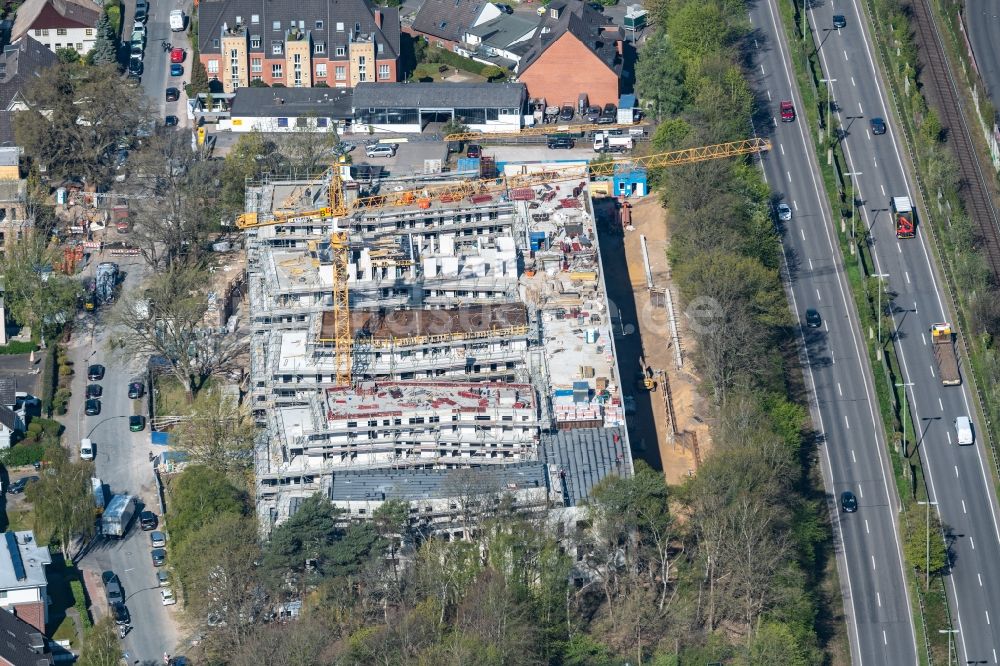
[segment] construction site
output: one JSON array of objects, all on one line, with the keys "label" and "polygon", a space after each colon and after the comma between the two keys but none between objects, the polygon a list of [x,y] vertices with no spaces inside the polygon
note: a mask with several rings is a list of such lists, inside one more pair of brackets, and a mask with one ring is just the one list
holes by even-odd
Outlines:
[{"label": "construction site", "polygon": [[[255,453],[258,513],[265,533],[291,516],[305,498],[318,492],[345,511],[362,519],[390,498],[408,502],[412,520],[437,533],[460,537],[458,495],[478,494],[508,495],[518,507],[572,507],[585,500],[591,488],[608,474],[632,474],[632,455],[625,413],[634,411],[634,368],[620,369],[615,347],[616,311],[609,302],[592,195],[619,173],[615,163],[503,164],[479,180],[442,173],[358,182],[348,165],[331,167],[321,179],[306,182],[268,179],[247,186],[247,211],[236,223],[246,232],[248,309],[251,326],[251,403],[262,429]],[[629,170],[755,152],[764,145],[745,144],[704,148],[628,161]]]}]

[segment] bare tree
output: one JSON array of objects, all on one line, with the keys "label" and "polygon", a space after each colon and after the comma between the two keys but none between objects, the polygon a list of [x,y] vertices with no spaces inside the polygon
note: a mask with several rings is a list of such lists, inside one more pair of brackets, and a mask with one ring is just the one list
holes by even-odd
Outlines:
[{"label": "bare tree", "polygon": [[198,393],[192,406],[191,415],[174,428],[176,439],[174,446],[188,455],[192,462],[210,467],[240,480],[251,465],[254,440],[257,430],[253,417],[245,404],[240,404],[236,397],[224,393],[220,388],[214,386]]},{"label": "bare tree", "polygon": [[112,312],[112,322],[120,330],[120,338],[112,339],[111,344],[121,346],[129,356],[142,359],[152,356],[162,357],[169,361],[172,374],[184,388],[190,401],[212,374],[231,369],[244,349],[242,337],[236,333],[226,333],[207,323],[208,300],[206,287],[207,273],[201,269],[176,267],[165,272],[154,275],[143,292],[134,291],[123,297]]},{"label": "bare tree", "polygon": [[444,495],[454,500],[463,527],[463,538],[468,541],[472,539],[475,524],[487,518],[496,508],[499,500],[500,490],[496,482],[483,471],[472,468],[453,469],[442,484]]}]

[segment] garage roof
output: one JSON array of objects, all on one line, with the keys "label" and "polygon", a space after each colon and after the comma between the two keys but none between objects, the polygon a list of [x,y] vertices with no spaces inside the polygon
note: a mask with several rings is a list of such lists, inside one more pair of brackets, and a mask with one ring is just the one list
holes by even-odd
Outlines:
[{"label": "garage roof", "polygon": [[249,87],[238,89],[232,102],[231,115],[235,117],[322,117],[338,119],[347,119],[351,117],[351,94],[349,89],[327,88],[258,88]]},{"label": "garage roof", "polygon": [[440,108],[444,109],[459,108],[521,108],[526,98],[526,86],[520,83],[378,83],[367,82],[358,84],[354,89],[354,109],[377,108]]}]

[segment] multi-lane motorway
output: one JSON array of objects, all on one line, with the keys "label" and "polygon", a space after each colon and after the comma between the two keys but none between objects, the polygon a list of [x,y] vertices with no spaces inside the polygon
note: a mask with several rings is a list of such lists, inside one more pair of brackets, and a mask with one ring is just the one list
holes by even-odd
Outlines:
[{"label": "multi-lane motorway", "polygon": [[[863,345],[838,253],[833,227],[803,115],[791,123],[777,122],[779,100],[792,99],[800,112],[803,107],[797,91],[793,92],[792,64],[780,27],[774,0],[758,3],[749,14],[754,30],[756,88],[770,112],[758,121],[757,132],[772,138],[773,148],[763,160],[764,173],[773,191],[792,208],[793,218],[783,226],[791,302],[802,323],[807,379],[814,395],[813,418],[819,434],[824,473],[834,503],[842,491],[852,491],[858,497],[858,513],[839,514],[839,504],[833,512],[833,524],[838,545],[838,561],[854,664],[913,664],[916,660],[916,645],[901,564],[901,550],[895,525],[898,506]],[[815,308],[822,314],[823,326],[809,329],[803,321],[806,308]]]},{"label": "multi-lane motorway", "polygon": [[987,87],[987,92],[995,103],[1000,97],[1000,54],[994,49],[1000,42],[1000,5],[994,0],[965,0],[965,22],[976,59],[976,64]]},{"label": "multi-lane motorway", "polygon": [[[931,257],[926,229],[918,226],[917,239],[897,240],[887,207],[891,196],[914,196],[901,153],[903,148],[886,103],[886,89],[874,64],[866,16],[856,1],[838,0],[813,5],[808,14],[818,39],[822,67],[837,106],[836,119],[845,131],[844,146],[848,172],[853,173],[861,220],[870,231],[877,273],[882,275],[892,299],[893,332],[917,432],[916,439],[927,470],[931,499],[949,535],[952,566],[946,580],[956,630],[959,663],[999,663],[1000,573],[1000,533],[982,445],[958,448],[953,429],[954,417],[972,414],[968,389],[943,387],[934,364],[928,330],[934,322],[951,321]],[[796,212],[785,233],[786,250],[793,256],[792,293],[798,311],[817,306],[830,328],[808,341],[810,376],[815,386],[819,427],[823,430],[834,492],[853,486],[861,490],[859,513],[842,516],[835,527],[842,536],[842,576],[856,662],[914,664],[915,650],[892,515],[896,509],[871,400],[871,388],[860,357],[857,327],[850,321],[839,263],[831,235],[836,232],[818,195],[812,149],[800,120],[773,130],[775,147],[763,163],[772,186]],[[776,12],[771,2],[759,5],[750,16],[758,33],[760,87],[772,106],[790,95],[787,52],[774,19]],[[871,117],[887,118],[890,131],[881,137],[871,134]],[[844,15],[847,26],[833,29],[833,14]],[[926,627],[932,633],[947,627]]]}]

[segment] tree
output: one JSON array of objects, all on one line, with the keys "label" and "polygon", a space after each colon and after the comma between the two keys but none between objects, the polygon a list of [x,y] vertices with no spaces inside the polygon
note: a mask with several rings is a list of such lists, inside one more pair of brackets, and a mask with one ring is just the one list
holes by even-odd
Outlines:
[{"label": "tree", "polygon": [[194,98],[198,93],[206,94],[210,92],[210,87],[206,69],[204,65],[200,60],[197,49],[193,49],[191,56],[191,80],[187,88],[187,94],[190,98]]},{"label": "tree", "polygon": [[232,479],[240,479],[252,465],[254,440],[257,430],[252,414],[245,404],[239,404],[233,396],[225,394],[217,386],[198,393],[192,405],[191,413],[173,429],[175,448],[186,453],[193,463],[206,466],[222,472]]},{"label": "tree", "polygon": [[53,447],[46,451],[46,466],[37,483],[29,485],[26,491],[26,497],[32,503],[35,528],[40,534],[51,534],[59,543],[64,554],[70,559],[75,555],[70,552],[70,546],[76,536],[84,540],[93,535],[95,527],[95,512],[90,479],[94,472],[93,464],[85,461],[71,462],[64,449]]},{"label": "tree", "polygon": [[69,64],[79,63],[81,60],[80,54],[72,47],[64,47],[56,49],[55,53],[60,63]]},{"label": "tree", "polygon": [[282,135],[279,150],[286,159],[290,167],[296,171],[306,174],[314,174],[336,163],[338,157],[341,151],[341,141],[335,128],[331,127],[324,131],[307,127],[298,127],[293,131]]},{"label": "tree", "polygon": [[446,136],[450,134],[468,133],[470,131],[470,127],[453,118],[444,123],[441,130],[442,135]]},{"label": "tree", "polygon": [[122,648],[119,639],[114,619],[111,615],[107,615],[98,621],[85,636],[79,659],[76,663],[80,666],[119,666],[122,659]]},{"label": "tree", "polygon": [[720,9],[714,3],[688,2],[678,9],[669,20],[668,30],[677,53],[688,69],[697,68],[704,57],[722,52],[728,38],[729,30]]},{"label": "tree", "polygon": [[270,574],[277,587],[282,587],[290,580],[286,577],[290,574],[292,584],[313,584],[325,575],[334,544],[344,534],[338,525],[339,510],[318,493],[307,498],[290,518],[273,530],[270,540],[265,549],[262,568]]},{"label": "tree", "polygon": [[114,171],[117,146],[122,137],[134,136],[140,126],[150,118],[146,96],[136,96],[114,65],[88,67],[80,63],[54,65],[33,79],[23,92],[29,109],[14,115],[14,129],[17,142],[39,163],[47,165],[50,176],[54,178],[83,178],[89,182],[102,186],[109,182]]},{"label": "tree", "polygon": [[265,171],[275,171],[274,159],[277,154],[274,143],[266,139],[259,131],[241,135],[224,161],[220,177],[220,188],[218,195],[224,215],[234,215],[245,210],[245,190],[247,181],[256,178]]},{"label": "tree", "polygon": [[372,516],[373,524],[379,536],[390,547],[390,557],[393,568],[394,580],[398,586],[399,581],[398,564],[396,560],[396,553],[399,543],[403,541],[409,528],[409,507],[407,503],[400,500],[386,500],[374,511]]},{"label": "tree", "polygon": [[4,300],[11,317],[20,324],[29,326],[49,337],[64,323],[69,320],[75,310],[76,299],[80,292],[80,283],[53,269],[59,260],[59,253],[43,233],[34,229],[25,229],[19,238],[9,240],[4,253],[0,257],[0,271],[4,279]]},{"label": "tree", "polygon": [[925,511],[926,507],[920,507],[919,511],[911,512],[904,524],[904,540],[905,560],[922,573],[927,574],[928,547],[929,551],[930,566],[929,570],[931,574],[938,574],[948,565],[948,556],[946,544],[941,535],[941,527],[936,511],[930,509],[929,516]]},{"label": "tree", "polygon": [[176,547],[180,547],[187,538],[206,524],[225,514],[244,515],[246,511],[244,494],[228,480],[222,472],[200,465],[187,466],[171,483],[171,501],[168,515],[171,528],[171,539]]},{"label": "tree", "polygon": [[686,93],[684,86],[684,69],[683,64],[673,48],[665,31],[659,29],[641,48],[641,54],[636,63],[636,89],[641,99],[653,104],[653,113],[656,118],[673,115],[684,109]]},{"label": "tree", "polygon": [[88,55],[94,65],[117,65],[117,38],[109,16],[105,8],[101,13],[96,29],[96,36],[94,44]]},{"label": "tree", "polygon": [[191,401],[210,376],[233,368],[241,354],[245,353],[243,335],[235,333],[231,334],[206,325],[204,321],[208,306],[207,285],[207,273],[199,269],[180,267],[152,276],[145,291],[126,294],[112,311],[111,320],[118,329],[120,337],[110,342],[120,346],[129,357],[143,360],[151,356],[159,356],[169,360],[171,373],[184,388]]},{"label": "tree", "polygon": [[256,524],[253,518],[228,512],[218,514],[187,535],[181,544],[174,547],[176,558],[172,559],[185,595],[185,612],[195,621],[200,623],[210,618],[215,626],[212,631],[216,639],[209,642],[238,649],[257,628],[266,610],[267,597],[259,575],[258,565],[261,553],[258,541]]}]

